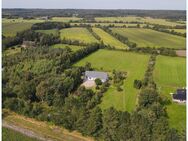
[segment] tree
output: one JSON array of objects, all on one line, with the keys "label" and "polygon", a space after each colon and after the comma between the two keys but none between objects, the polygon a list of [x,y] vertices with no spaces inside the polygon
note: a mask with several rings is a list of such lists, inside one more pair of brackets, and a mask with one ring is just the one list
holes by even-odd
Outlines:
[{"label": "tree", "polygon": [[102,83],[101,79],[97,78],[96,80],[95,78],[95,82],[97,86],[102,85]]},{"label": "tree", "polygon": [[48,88],[49,86],[45,81],[41,81],[37,87],[36,88],[36,96],[42,101],[44,101],[45,97],[46,96],[48,92]]},{"label": "tree", "polygon": [[142,81],[140,80],[134,80],[134,86],[136,89],[140,89],[142,86]]}]

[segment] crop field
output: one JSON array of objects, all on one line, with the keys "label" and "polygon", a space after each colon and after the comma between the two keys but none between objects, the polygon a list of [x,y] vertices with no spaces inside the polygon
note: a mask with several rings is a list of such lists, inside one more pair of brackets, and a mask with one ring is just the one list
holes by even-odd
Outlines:
[{"label": "crop field", "polygon": [[73,40],[78,40],[85,43],[93,43],[98,42],[86,28],[66,28],[68,29],[63,29],[59,32],[61,32],[61,39],[65,39],[63,38]]},{"label": "crop field", "polygon": [[168,21],[165,19],[159,19],[148,17],[142,17],[132,16],[129,16],[125,17],[98,17],[94,19],[98,22],[102,21],[103,22],[114,22],[116,21],[121,22],[119,21],[126,22],[139,22],[152,24],[156,24],[170,26],[183,25],[183,24],[175,22]]},{"label": "crop field", "polygon": [[104,43],[104,44],[113,46],[113,47],[121,49],[125,49],[129,47],[127,45],[122,43],[118,40],[116,39],[112,36],[103,30],[99,28],[93,28],[93,30],[99,37],[100,35],[100,37]]},{"label": "crop field", "polygon": [[5,128],[3,126],[2,131],[2,140],[5,141],[22,141],[20,140],[25,141],[39,141],[36,139],[34,139],[26,136],[22,134],[11,129]]},{"label": "crop field", "polygon": [[69,47],[73,52],[81,49],[85,47],[83,46],[70,45],[64,44],[56,44],[51,47],[56,48],[63,48],[63,49],[67,47]]},{"label": "crop field", "polygon": [[52,21],[63,22],[73,22],[82,20],[82,18],[74,17],[54,17],[53,16]]},{"label": "crop field", "polygon": [[2,21],[2,23],[33,23],[31,24],[43,22],[46,20],[34,19],[25,19],[21,18],[15,19],[9,19],[3,18]]},{"label": "crop field", "polygon": [[17,32],[20,32],[28,29],[31,28],[32,24],[33,23],[26,23],[18,22],[16,23],[2,23],[2,31],[3,35],[7,37],[10,36],[10,37],[15,36]]},{"label": "crop field", "polygon": [[96,52],[83,59],[75,64],[75,66],[84,66],[86,62],[90,62],[92,67],[96,69],[96,70],[100,70],[105,71],[110,73],[114,70],[127,72],[128,74],[123,86],[123,91],[119,92],[116,89],[113,84],[112,84],[108,90],[104,95],[102,99],[102,103],[100,105],[103,110],[108,108],[112,106],[119,110],[126,111],[124,110],[130,111],[128,112],[133,111],[136,105],[137,101],[137,94],[140,92],[132,86],[135,79],[139,79],[141,80],[144,76],[145,70],[146,70],[149,59],[149,55],[145,55],[141,54],[127,52],[117,51],[104,50],[100,50]]},{"label": "crop field", "polygon": [[[170,93],[171,93],[175,92],[177,88],[181,88],[186,86],[186,60],[185,58],[173,57],[158,56],[157,59],[155,68],[154,73],[154,79],[157,84],[159,91],[161,94],[171,99],[171,97]],[[170,124],[171,126],[180,130],[185,128],[186,118],[186,107],[185,105],[181,105],[174,103],[171,104],[166,107],[168,112]]]},{"label": "crop field", "polygon": [[57,29],[53,29],[49,30],[36,30],[36,32],[38,32],[50,35],[51,34],[56,35],[54,36],[58,36],[59,32],[59,30]]},{"label": "crop field", "polygon": [[114,33],[117,33],[123,36],[128,37],[129,40],[136,43],[138,47],[157,47],[155,48],[162,47],[173,48],[177,49],[181,49],[186,47],[186,39],[183,37],[178,36],[169,34],[167,33],[160,32],[148,29],[144,29],[140,28],[141,29],[133,28],[111,28]]}]

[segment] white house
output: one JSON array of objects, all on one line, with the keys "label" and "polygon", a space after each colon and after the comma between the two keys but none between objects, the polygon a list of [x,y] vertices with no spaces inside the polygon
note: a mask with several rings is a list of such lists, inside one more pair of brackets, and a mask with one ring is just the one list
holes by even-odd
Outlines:
[{"label": "white house", "polygon": [[104,72],[94,71],[86,71],[85,74],[85,80],[94,80],[98,78],[99,79],[103,82],[106,82],[108,79],[108,74]]}]

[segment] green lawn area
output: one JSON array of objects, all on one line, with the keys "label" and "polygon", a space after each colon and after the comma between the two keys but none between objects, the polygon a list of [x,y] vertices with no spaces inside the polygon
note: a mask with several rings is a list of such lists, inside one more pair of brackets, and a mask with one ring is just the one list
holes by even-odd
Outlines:
[{"label": "green lawn area", "polygon": [[149,55],[140,54],[128,52],[117,51],[103,50],[102,49],[86,57],[75,64],[75,66],[84,66],[86,62],[90,62],[93,68],[97,70],[105,71],[108,72],[112,72],[114,69],[118,71],[123,71],[128,73],[128,76],[124,83],[122,92],[118,92],[115,87],[112,84],[106,93],[105,93],[102,99],[102,103],[100,105],[103,110],[112,106],[114,106],[117,110],[128,111],[130,112],[133,111],[136,105],[137,101],[137,94],[140,92],[132,86],[135,79],[143,79],[144,77],[145,70],[146,70],[149,59]]},{"label": "green lawn area", "polygon": [[13,48],[9,48],[4,51],[3,54],[4,55],[8,56],[13,55],[17,53],[20,53],[21,51],[21,47],[15,46],[11,47]]},{"label": "green lawn area", "polygon": [[[171,97],[170,93],[175,92],[177,88],[185,87],[186,85],[186,59],[184,58],[174,57],[158,56],[154,72],[154,79],[157,84],[160,94],[165,96],[171,99]],[[181,105],[174,103],[173,103],[169,105],[168,104],[167,109],[170,123],[171,127],[173,127],[179,130],[187,128],[186,127],[186,107],[185,105]]]},{"label": "green lawn area", "polygon": [[64,48],[69,47],[72,51],[76,51],[81,49],[85,47],[83,46],[70,45],[64,44],[56,44],[51,47],[56,48]]},{"label": "green lawn area", "polygon": [[107,45],[113,46],[113,47],[121,49],[125,49],[129,47],[128,46],[122,43],[118,40],[116,39],[112,36],[103,30],[99,28],[93,28],[93,30],[97,35],[101,37],[102,41]]},{"label": "green lawn area", "polygon": [[2,141],[39,141],[37,139],[31,138],[24,135],[11,129],[5,128],[3,126],[2,131]]},{"label": "green lawn area", "polygon": [[51,34],[56,35],[54,36],[58,36],[59,32],[59,30],[57,29],[53,29],[49,30],[36,30],[36,32],[38,32],[50,35]]},{"label": "green lawn area", "polygon": [[75,21],[79,21],[83,18],[73,17],[54,17],[53,16],[52,21],[63,22],[68,22]]},{"label": "green lawn area", "polygon": [[157,47],[155,48],[162,47],[173,48],[177,49],[181,49],[186,47],[186,39],[183,37],[178,36],[169,34],[167,33],[160,32],[149,29],[135,28],[111,28],[114,33],[117,33],[123,36],[128,37],[129,40],[136,43],[138,47]]},{"label": "green lawn area", "polygon": [[4,36],[9,37],[7,36],[13,37],[11,36],[16,36],[16,33],[19,32],[26,30],[30,28],[32,28],[30,27],[34,24],[30,23],[27,23],[18,22],[14,23],[2,23],[2,32]]},{"label": "green lawn area", "polygon": [[59,32],[61,32],[61,39],[65,39],[63,38],[73,40],[78,40],[85,43],[93,43],[98,42],[86,28],[66,28],[68,29],[63,29]]}]

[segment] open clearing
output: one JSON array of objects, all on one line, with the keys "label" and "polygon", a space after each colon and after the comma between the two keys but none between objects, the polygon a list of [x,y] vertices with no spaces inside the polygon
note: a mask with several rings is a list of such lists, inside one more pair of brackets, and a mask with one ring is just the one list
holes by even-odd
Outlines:
[{"label": "open clearing", "polygon": [[116,89],[112,84],[108,90],[104,95],[102,99],[101,107],[103,110],[113,106],[118,110],[126,111],[124,110],[126,110],[130,112],[133,111],[136,105],[137,101],[137,94],[140,92],[132,86],[135,79],[143,79],[145,71],[146,70],[149,59],[149,55],[146,55],[128,52],[116,51],[104,50],[100,50],[96,52],[83,59],[75,64],[77,66],[84,66],[86,62],[90,62],[92,67],[98,70],[102,71],[111,72],[114,70],[127,72],[128,76],[124,83],[123,87],[123,91],[119,92]]},{"label": "open clearing", "polygon": [[[154,72],[154,79],[157,84],[160,94],[166,96],[170,99],[171,99],[171,97],[170,93],[175,92],[177,88],[181,88],[186,86],[186,59],[184,58],[174,57],[158,56]],[[180,130],[183,129],[185,129],[186,125],[186,107],[185,105],[181,105],[174,103],[171,104],[166,107],[168,112],[170,124],[171,126]]]},{"label": "open clearing", "polygon": [[85,47],[83,46],[70,45],[64,44],[56,44],[51,47],[56,48],[64,48],[69,47],[72,51],[76,51],[81,49]]},{"label": "open clearing", "polygon": [[160,32],[149,29],[135,28],[111,28],[114,33],[117,33],[123,36],[128,37],[129,40],[137,44],[138,47],[157,47],[155,48],[162,47],[173,48],[177,49],[181,49],[186,47],[186,39],[183,37],[178,36],[169,34],[167,33]]},{"label": "open clearing", "polygon": [[93,43],[98,42],[86,28],[66,28],[68,29],[63,29],[59,32],[61,32],[61,39],[65,39],[63,38],[67,39],[74,40],[79,40],[80,42],[89,43]]},{"label": "open clearing", "polygon": [[11,48],[6,49],[3,53],[3,55],[8,56],[16,54],[21,52],[21,47],[17,46],[14,46]]},{"label": "open clearing", "polygon": [[[19,129],[28,130],[38,135],[39,138],[45,138],[47,141],[49,138],[49,141],[55,140],[56,141],[93,141],[93,139],[91,138],[83,137],[82,135],[75,131],[74,132],[70,132],[65,129],[58,126],[53,125],[48,123],[49,122],[44,122],[38,121],[34,119],[25,117],[14,113],[12,113],[3,118],[3,120],[11,126],[15,126],[19,128]],[[27,134],[27,133],[28,132],[24,133]]]},{"label": "open clearing", "polygon": [[99,37],[100,35],[100,37],[104,43],[104,44],[112,46],[116,48],[123,49],[129,48],[128,47],[128,46],[122,43],[118,40],[116,39],[112,36],[103,30],[99,28],[93,28],[93,30]]},{"label": "open clearing", "polygon": [[7,37],[10,36],[10,37],[15,36],[17,32],[20,32],[28,29],[32,27],[31,26],[34,24],[30,23],[23,23],[17,22],[19,23],[3,23],[2,26],[2,34]]},{"label": "open clearing", "polygon": [[50,35],[51,34],[56,35],[54,36],[58,36],[59,32],[59,30],[57,29],[53,29],[49,30],[36,30],[36,32],[38,32]]}]

